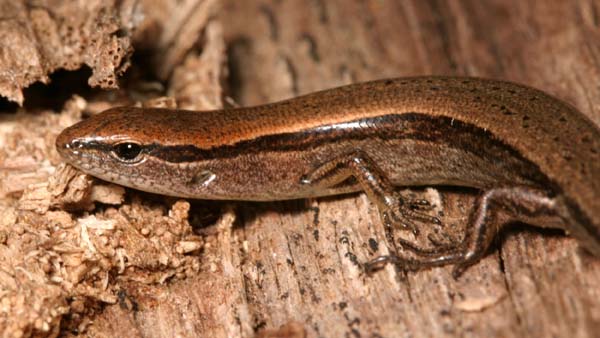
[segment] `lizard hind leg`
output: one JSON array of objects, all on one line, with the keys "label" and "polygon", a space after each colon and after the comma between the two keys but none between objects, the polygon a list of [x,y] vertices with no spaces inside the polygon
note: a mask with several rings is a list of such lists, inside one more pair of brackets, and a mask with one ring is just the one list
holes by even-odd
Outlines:
[{"label": "lizard hind leg", "polygon": [[466,268],[480,260],[490,248],[493,240],[502,227],[512,221],[522,221],[533,225],[558,227],[561,222],[557,212],[555,199],[549,196],[547,192],[535,188],[525,187],[511,187],[507,188],[498,188],[487,190],[478,197],[468,222],[464,238],[461,243],[455,246],[448,246],[429,249],[421,248],[404,240],[400,240],[400,245],[405,249],[413,253],[415,257],[410,258],[393,255],[379,257],[367,263],[365,267],[368,272],[381,268],[385,263],[394,263],[407,270],[416,270],[424,268],[454,264],[453,274],[454,278],[458,278]]}]

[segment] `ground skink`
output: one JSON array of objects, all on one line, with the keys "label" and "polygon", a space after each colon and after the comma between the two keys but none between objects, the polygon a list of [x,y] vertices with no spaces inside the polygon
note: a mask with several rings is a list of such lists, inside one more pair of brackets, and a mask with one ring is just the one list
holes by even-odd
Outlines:
[{"label": "ground skink", "polygon": [[394,255],[382,257],[370,264],[392,261],[411,269],[455,263],[454,276],[481,258],[502,226],[511,221],[520,221],[543,227],[561,228],[576,238],[591,253],[600,256],[600,129],[573,107],[541,91],[509,82],[464,77],[416,77],[384,80],[350,85],[261,106],[200,112],[177,110],[122,107],[110,109],[64,130],[56,140],[57,149],[67,162],[94,176],[133,188],[166,195],[203,199],[267,201],[313,197],[362,191],[377,205],[383,224],[416,230],[415,222],[440,223],[420,209],[421,201],[409,201],[396,193],[394,186],[424,186],[439,185],[472,187],[481,191],[470,216],[464,241],[452,247],[439,247],[427,250],[403,241],[403,246],[413,252],[410,258]]}]

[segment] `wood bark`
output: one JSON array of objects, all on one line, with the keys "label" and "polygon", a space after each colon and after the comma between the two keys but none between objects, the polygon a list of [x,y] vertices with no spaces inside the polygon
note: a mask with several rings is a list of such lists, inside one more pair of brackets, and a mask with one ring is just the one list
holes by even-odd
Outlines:
[{"label": "wood bark", "polygon": [[[386,251],[381,227],[374,209],[363,195],[353,197],[309,202],[312,211],[299,212],[293,206],[285,205],[278,212],[250,213],[257,216],[238,230],[251,249],[241,268],[263,271],[262,278],[245,276],[245,289],[253,291],[247,301],[257,323],[271,329],[291,320],[304,323],[309,336],[339,337],[344,336],[424,337],[433,336],[479,336],[512,337],[530,336],[591,337],[600,333],[599,298],[600,266],[598,261],[580,252],[574,240],[554,231],[544,231],[519,225],[502,234],[491,253],[456,282],[450,275],[451,266],[408,274],[405,278],[390,267],[368,278],[361,274],[353,259],[363,262]],[[600,4],[596,1],[294,1],[241,2],[227,1],[223,12],[234,92],[243,104],[263,103],[347,83],[387,77],[433,74],[469,75],[513,80],[545,90],[573,104],[596,123],[600,122],[598,81],[600,72]],[[442,198],[446,223],[457,229],[464,224],[472,199],[467,195],[443,191]],[[380,245],[378,249],[369,246],[372,238]]]}]

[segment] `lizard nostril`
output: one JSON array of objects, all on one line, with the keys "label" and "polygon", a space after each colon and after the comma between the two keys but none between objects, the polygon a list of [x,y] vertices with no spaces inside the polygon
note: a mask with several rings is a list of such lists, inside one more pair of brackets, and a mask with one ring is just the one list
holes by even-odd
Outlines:
[{"label": "lizard nostril", "polygon": [[83,147],[83,143],[81,141],[77,140],[74,140],[69,143],[66,143],[65,147],[68,149],[72,149],[74,150],[79,149]]}]

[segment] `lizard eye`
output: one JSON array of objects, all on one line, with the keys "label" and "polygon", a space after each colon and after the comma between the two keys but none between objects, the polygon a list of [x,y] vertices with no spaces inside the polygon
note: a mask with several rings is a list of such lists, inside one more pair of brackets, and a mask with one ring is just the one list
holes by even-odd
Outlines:
[{"label": "lizard eye", "polygon": [[121,161],[126,162],[136,162],[139,158],[142,151],[142,146],[136,143],[130,142],[125,142],[114,145],[113,148],[112,153],[114,157]]}]

